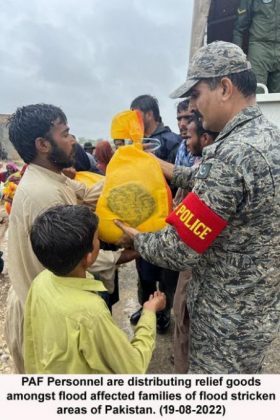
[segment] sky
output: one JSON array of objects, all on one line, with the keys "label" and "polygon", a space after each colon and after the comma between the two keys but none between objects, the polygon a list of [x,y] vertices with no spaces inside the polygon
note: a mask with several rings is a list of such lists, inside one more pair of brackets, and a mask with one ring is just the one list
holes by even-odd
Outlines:
[{"label": "sky", "polygon": [[158,99],[162,118],[165,124],[170,126],[173,131],[177,131],[176,116],[176,105],[178,101],[169,98],[169,94],[186,80],[190,43],[193,0],[18,0],[6,0],[1,3],[0,24],[1,29],[0,46],[0,114],[12,113],[19,106],[35,103],[50,103],[61,107],[65,113],[72,133],[79,137],[90,139],[104,138],[110,140],[110,126],[112,118],[115,114],[129,108],[132,100],[139,95],[150,94]]}]

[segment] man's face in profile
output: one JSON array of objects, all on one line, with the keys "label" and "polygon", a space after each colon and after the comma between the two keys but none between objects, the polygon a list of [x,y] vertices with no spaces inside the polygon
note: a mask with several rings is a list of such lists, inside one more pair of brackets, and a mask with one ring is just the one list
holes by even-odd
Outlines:
[{"label": "man's face in profile", "polygon": [[177,113],[177,118],[178,126],[180,133],[180,134],[183,139],[187,139],[188,134],[187,129],[188,123],[191,116],[191,112],[190,111],[186,109],[187,110],[182,110],[178,112]]},{"label": "man's face in profile", "polygon": [[53,126],[47,138],[52,147],[49,153],[48,158],[50,162],[56,166],[59,170],[73,166],[74,162],[75,151],[76,141],[74,137],[69,133],[69,128],[67,124],[63,123],[57,120],[53,124]]}]

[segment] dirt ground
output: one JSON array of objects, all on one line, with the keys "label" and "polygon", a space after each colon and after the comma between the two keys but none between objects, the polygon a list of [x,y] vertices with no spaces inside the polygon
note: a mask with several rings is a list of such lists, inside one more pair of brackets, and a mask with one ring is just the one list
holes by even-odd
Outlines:
[{"label": "dirt ground", "polygon": [[[137,274],[134,262],[132,262],[122,266],[119,271],[120,285],[120,301],[113,306],[113,316],[120,327],[127,333],[130,338],[133,334],[133,327],[130,323],[129,316],[139,308],[137,297]],[[172,316],[170,329],[164,334],[157,334],[157,340],[156,349],[153,355],[148,371],[148,373],[173,373],[173,366],[171,362],[172,350],[172,338],[174,325],[173,316]]]},{"label": "dirt ground", "polygon": [[[6,300],[8,291],[10,286],[10,282],[8,276],[7,269],[7,265],[8,264],[4,263],[4,269],[0,276],[0,373],[13,373],[13,363],[9,354],[5,340],[4,335],[4,325],[6,306]],[[3,257],[6,262],[7,256],[7,238],[8,218],[2,205],[0,208],[0,249],[3,253]]]},{"label": "dirt ground", "polygon": [[[113,317],[121,328],[127,333],[130,338],[133,334],[133,328],[128,320],[130,316],[139,306],[137,300],[137,275],[134,262],[123,265],[120,269],[119,275],[120,281],[120,300],[113,308]],[[4,326],[6,303],[7,295],[10,283],[7,271],[7,233],[8,221],[2,208],[0,208],[0,223],[4,215],[5,218],[4,223],[0,224],[0,250],[4,252],[4,256],[5,264],[3,273],[0,276],[0,374],[14,373],[14,366],[8,351],[4,336]],[[157,345],[148,372],[152,374],[157,373],[165,373],[163,374],[173,373],[173,366],[171,362],[172,350],[172,336],[174,324],[173,319],[172,320],[170,329],[166,334],[157,336]],[[264,373],[280,373],[280,336],[272,344],[266,356]]]}]

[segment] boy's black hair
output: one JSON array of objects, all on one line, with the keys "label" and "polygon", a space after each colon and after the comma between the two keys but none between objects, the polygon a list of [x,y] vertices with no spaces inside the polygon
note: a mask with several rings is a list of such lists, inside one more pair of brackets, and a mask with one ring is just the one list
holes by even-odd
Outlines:
[{"label": "boy's black hair", "polygon": [[93,238],[98,226],[98,217],[87,207],[83,205],[59,205],[48,209],[37,217],[32,226],[30,235],[32,247],[35,254],[42,265],[57,275],[61,276],[65,276],[71,272],[88,252],[92,252],[93,248]]},{"label": "boy's black hair", "polygon": [[9,138],[22,159],[23,159],[25,163],[31,163],[37,155],[35,143],[36,138],[41,137],[46,138],[55,121],[57,120],[61,123],[67,124],[67,119],[63,111],[59,108],[53,105],[43,104],[35,104],[21,107],[17,109],[15,113],[11,115],[8,122],[9,132]]}]

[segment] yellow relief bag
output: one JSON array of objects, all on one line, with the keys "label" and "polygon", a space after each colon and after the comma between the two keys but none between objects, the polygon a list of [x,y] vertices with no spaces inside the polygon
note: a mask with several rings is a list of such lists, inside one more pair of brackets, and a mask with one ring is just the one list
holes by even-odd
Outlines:
[{"label": "yellow relief bag", "polygon": [[95,173],[88,171],[77,171],[74,180],[78,181],[85,184],[88,188],[92,187],[95,183],[99,182],[105,179],[105,178],[103,175]]},{"label": "yellow relief bag", "polygon": [[[170,212],[172,207],[172,196],[157,159],[153,156],[143,151],[143,147],[141,143],[143,136],[143,124],[141,114],[137,111],[126,111],[116,115],[112,122],[111,132],[112,138],[132,139],[134,144],[120,147],[115,153],[107,167],[105,181],[103,190],[97,204],[96,212],[100,219],[99,226],[99,238],[106,242],[113,243],[118,241],[123,235],[122,231],[115,225],[114,220],[117,219],[122,221],[142,232],[153,232],[162,229],[165,225],[165,219]],[[130,132],[131,127],[134,129]]]}]

